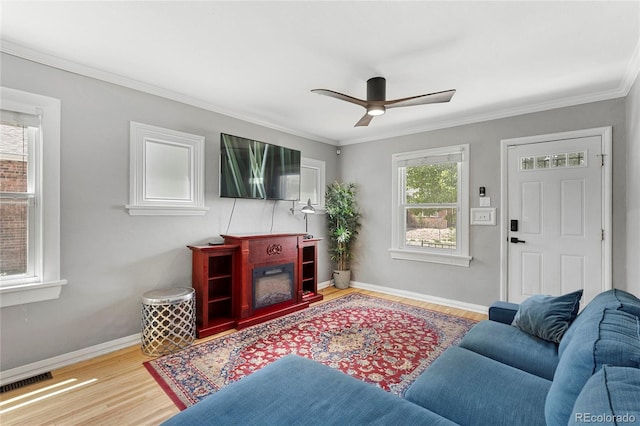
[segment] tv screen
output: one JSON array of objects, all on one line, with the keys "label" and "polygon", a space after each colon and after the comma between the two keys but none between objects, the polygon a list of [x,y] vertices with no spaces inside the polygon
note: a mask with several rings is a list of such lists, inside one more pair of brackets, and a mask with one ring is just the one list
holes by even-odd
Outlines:
[{"label": "tv screen", "polygon": [[300,151],[245,138],[221,133],[220,148],[220,197],[286,200],[298,200],[300,192]]}]

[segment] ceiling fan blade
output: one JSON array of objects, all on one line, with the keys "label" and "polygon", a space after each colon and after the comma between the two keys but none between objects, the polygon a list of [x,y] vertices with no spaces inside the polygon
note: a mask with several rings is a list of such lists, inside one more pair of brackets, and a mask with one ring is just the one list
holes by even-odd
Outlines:
[{"label": "ceiling fan blade", "polygon": [[410,106],[427,104],[434,103],[440,103],[449,102],[453,96],[456,92],[456,89],[449,90],[422,95],[399,99],[386,101],[384,104],[386,108],[390,108]]},{"label": "ceiling fan blade", "polygon": [[369,124],[372,120],[374,116],[368,114],[368,113],[364,113],[366,114],[353,126],[356,127],[368,126]]},{"label": "ceiling fan blade", "polygon": [[331,90],[323,89],[312,89],[311,92],[331,97],[348,102],[361,106],[366,108],[367,105],[366,101],[337,92]]}]

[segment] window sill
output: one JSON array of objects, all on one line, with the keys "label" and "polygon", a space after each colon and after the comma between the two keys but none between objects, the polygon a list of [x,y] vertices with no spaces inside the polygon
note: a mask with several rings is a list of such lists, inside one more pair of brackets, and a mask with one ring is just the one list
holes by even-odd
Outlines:
[{"label": "window sill", "polygon": [[435,263],[468,267],[472,258],[471,256],[454,255],[433,253],[414,250],[400,249],[389,249],[389,252],[392,259],[415,261]]},{"label": "window sill", "polygon": [[8,286],[0,287],[0,308],[17,305],[55,299],[59,298],[62,287],[68,283],[65,279],[41,283],[18,284]]},{"label": "window sill", "polygon": [[207,207],[197,207],[175,206],[152,206],[130,205],[125,206],[131,216],[138,215],[170,216],[184,216],[205,215],[209,208]]}]

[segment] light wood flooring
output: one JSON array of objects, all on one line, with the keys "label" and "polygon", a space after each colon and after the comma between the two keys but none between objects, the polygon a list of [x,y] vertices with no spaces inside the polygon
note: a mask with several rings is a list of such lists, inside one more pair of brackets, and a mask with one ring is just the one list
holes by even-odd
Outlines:
[{"label": "light wood flooring", "polygon": [[[18,425],[156,425],[180,411],[141,364],[152,358],[142,354],[140,346],[134,346],[53,371],[53,378],[8,392],[0,394],[0,424],[4,426]],[[324,296],[322,303],[352,292],[359,292],[455,315],[478,321],[486,318],[486,315],[419,301],[386,295],[369,291],[353,289],[339,290],[332,287],[320,291]],[[198,343],[235,332],[231,330],[226,332],[196,341]]]}]

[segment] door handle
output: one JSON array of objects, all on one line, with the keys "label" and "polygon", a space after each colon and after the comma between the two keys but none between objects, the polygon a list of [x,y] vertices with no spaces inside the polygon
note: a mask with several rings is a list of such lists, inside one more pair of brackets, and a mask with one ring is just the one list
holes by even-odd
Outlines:
[{"label": "door handle", "polygon": [[510,240],[511,243],[525,243],[526,241],[518,239],[517,237],[511,237]]}]

